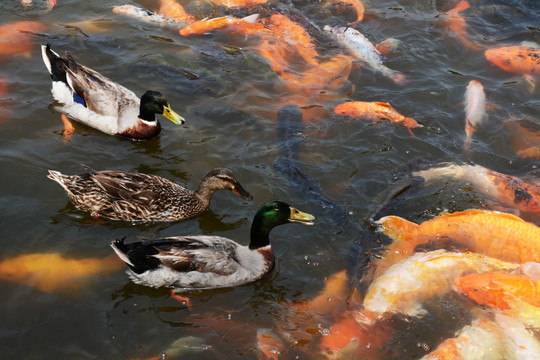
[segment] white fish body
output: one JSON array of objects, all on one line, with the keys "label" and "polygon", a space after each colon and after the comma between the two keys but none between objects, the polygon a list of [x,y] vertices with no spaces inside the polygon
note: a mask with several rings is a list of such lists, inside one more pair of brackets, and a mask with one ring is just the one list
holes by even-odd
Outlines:
[{"label": "white fish body", "polygon": [[466,138],[464,146],[467,150],[470,145],[472,134],[477,131],[487,117],[486,112],[486,99],[484,89],[481,83],[476,80],[471,80],[468,85],[465,94],[465,104],[466,122],[465,126]]},{"label": "white fish body", "polygon": [[483,272],[501,269],[514,269],[519,266],[472,252],[460,253],[449,252],[445,250],[436,250],[424,253],[419,252],[387,269],[383,274],[374,280],[367,290],[363,305],[366,315],[379,315],[387,312],[400,313],[411,316],[421,316],[427,314],[422,305],[423,302],[435,296],[444,294],[451,290],[454,282],[457,278],[468,272]]},{"label": "white fish body", "polygon": [[404,80],[404,74],[386,67],[383,63],[383,56],[369,40],[361,33],[353,28],[339,27],[340,26],[333,27],[326,25],[323,29],[334,39],[344,47],[355,57],[365,63],[374,70],[379,72],[383,75],[392,79],[397,83],[402,83]]},{"label": "white fish body", "polygon": [[157,14],[143,8],[128,4],[123,5],[115,6],[112,11],[117,14],[131,17],[139,19],[145,22],[150,23],[165,25],[179,25],[181,24],[163,15]]}]

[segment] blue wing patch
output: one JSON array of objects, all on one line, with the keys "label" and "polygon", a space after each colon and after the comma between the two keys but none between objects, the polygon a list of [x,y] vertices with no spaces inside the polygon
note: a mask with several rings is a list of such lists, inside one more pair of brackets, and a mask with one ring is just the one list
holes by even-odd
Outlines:
[{"label": "blue wing patch", "polygon": [[73,93],[73,98],[74,102],[83,105],[85,107],[87,107],[84,98],[83,98],[74,92]]}]

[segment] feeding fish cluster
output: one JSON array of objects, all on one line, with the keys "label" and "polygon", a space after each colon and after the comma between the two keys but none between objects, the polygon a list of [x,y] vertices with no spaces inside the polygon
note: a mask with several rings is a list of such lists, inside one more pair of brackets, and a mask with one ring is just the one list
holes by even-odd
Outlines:
[{"label": "feeding fish cluster", "polygon": [[[342,271],[330,276],[319,296],[301,303],[286,304],[288,315],[276,321],[275,329],[244,327],[258,344],[260,358],[275,359],[286,357],[288,349],[303,343],[311,344],[307,355],[335,359],[383,359],[397,331],[390,325],[393,318],[412,320],[428,316],[431,299],[453,295],[455,304],[475,304],[464,317],[464,326],[426,352],[424,359],[540,359],[540,301],[540,227],[540,185],[537,181],[498,172],[477,164],[442,163],[434,166],[413,166],[399,181],[409,184],[420,178],[421,186],[448,180],[466,183],[476,194],[499,205],[495,208],[442,212],[418,224],[384,210],[371,218],[374,232],[390,242],[359,274]],[[280,97],[265,108],[265,116],[276,119],[281,157],[273,167],[299,189],[317,199],[322,208],[346,218],[343,208],[327,200],[300,165],[295,137],[302,129],[302,123],[331,114],[353,119],[386,120],[398,130],[405,126],[408,139],[419,135],[425,125],[401,113],[383,98],[378,101],[343,101],[343,93],[350,90],[349,78],[355,67],[362,66],[381,82],[390,80],[397,90],[407,84],[407,74],[387,66],[385,56],[401,46],[395,38],[375,45],[359,29],[369,7],[359,0],[331,1],[354,11],[356,20],[351,24],[326,24],[322,27],[298,21],[274,8],[265,0],[214,0],[215,5],[232,10],[229,16],[201,18],[201,14],[190,14],[176,0],[161,0],[154,11],[130,3],[112,7],[112,13],[140,20],[150,26],[163,26],[184,39],[221,31],[231,33],[265,61],[280,81]],[[272,228],[289,223],[313,225],[315,217],[278,200],[263,204],[252,219],[249,246],[245,246],[225,237],[205,235],[183,235],[129,242],[119,238],[110,244],[114,257],[71,259],[56,253],[26,254],[0,262],[0,278],[33,286],[44,292],[78,292],[91,277],[108,275],[127,265],[130,280],[147,287],[175,289],[170,295],[190,305],[178,292],[239,286],[263,279],[274,270],[275,256],[269,241]],[[79,175],[67,175],[51,169],[47,177],[60,185],[75,206],[95,218],[113,221],[172,223],[197,216],[209,209],[214,192],[226,189],[246,201],[254,199],[228,167],[210,168],[194,191],[165,178],[145,173],[111,170],[97,170],[85,165]],[[136,142],[161,135],[162,127],[155,115],[162,115],[178,126],[187,121],[173,110],[163,93],[149,89],[140,97],[114,80],[86,66],[68,52],[61,56],[53,40],[41,45],[41,57],[52,82],[51,94],[64,125],[63,137],[68,140],[75,130],[72,120],[108,134]],[[540,74],[540,48],[528,45],[493,46],[470,40],[463,12],[472,7],[468,1],[448,1],[453,6],[438,16],[438,23],[467,49],[484,52],[486,61],[508,73],[524,75],[528,89],[534,93]],[[496,106],[488,103],[481,79],[472,79],[464,90],[463,153],[475,152],[475,135],[487,128],[488,111]],[[22,21],[0,26],[0,40],[9,39],[11,46],[0,46],[0,59],[21,54],[34,55],[32,35],[45,31],[45,25],[36,21]],[[516,156],[525,159],[540,160],[540,136],[513,118],[506,122],[516,136]],[[340,50],[330,58],[320,56],[315,38],[323,37]],[[0,96],[9,92],[9,79],[0,79]],[[163,353],[173,356],[182,342],[174,343]],[[45,1],[46,13],[57,4],[54,0]],[[391,198],[404,197],[410,189],[406,187]],[[34,6],[36,1],[20,1],[24,7]],[[0,116],[9,116],[9,110],[0,108]],[[245,16],[232,15],[240,8]],[[242,108],[249,113],[250,103]]]}]

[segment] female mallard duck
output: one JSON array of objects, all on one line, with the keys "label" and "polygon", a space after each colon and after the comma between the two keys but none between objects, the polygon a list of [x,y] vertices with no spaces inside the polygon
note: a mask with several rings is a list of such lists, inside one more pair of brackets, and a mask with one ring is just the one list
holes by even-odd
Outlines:
[{"label": "female mallard duck", "polygon": [[275,260],[269,238],[270,230],[279,225],[289,223],[299,223],[307,225],[313,225],[314,216],[301,212],[285,203],[280,201],[272,201],[263,205],[256,214],[253,220],[251,228],[251,240],[249,246],[243,246],[230,239],[217,236],[179,236],[152,240],[146,239],[142,241],[126,244],[123,239],[114,241],[111,245],[115,252],[130,268],[130,277],[135,283],[153,287],[170,287],[187,289],[215,288],[236,286],[252,282],[260,279],[274,269]]},{"label": "female mallard duck", "polygon": [[59,183],[76,206],[81,210],[90,212],[92,216],[116,220],[139,221],[175,221],[194,216],[204,212],[209,206],[212,195],[218,190],[229,190],[246,200],[251,200],[252,196],[243,188],[231,170],[224,168],[217,168],[209,172],[201,181],[199,187],[196,191],[189,190],[164,178],[154,175],[116,171],[96,171],[83,165],[85,172],[79,175],[64,175],[57,171],[50,170],[47,177]]},{"label": "female mallard duck", "polygon": [[114,82],[95,71],[79,64],[66,51],[66,57],[61,57],[49,45],[42,45],[42,54],[44,62],[52,78],[52,97],[63,105],[58,109],[72,119],[111,135],[115,135],[135,139],[149,139],[159,134],[161,127],[154,114],[161,114],[179,126],[185,122],[184,118],[173,111],[162,94],[155,91],[147,91],[140,99],[130,90]]}]

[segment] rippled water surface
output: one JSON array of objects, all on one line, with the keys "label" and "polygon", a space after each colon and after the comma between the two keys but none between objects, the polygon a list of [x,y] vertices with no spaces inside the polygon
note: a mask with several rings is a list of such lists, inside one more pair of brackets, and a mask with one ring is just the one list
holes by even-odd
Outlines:
[{"label": "rippled water surface", "polygon": [[[291,224],[274,229],[271,235],[278,265],[270,277],[239,288],[187,293],[193,305],[191,310],[170,296],[168,289],[152,289],[132,284],[123,270],[92,278],[82,287],[65,292],[44,292],[30,286],[5,280],[0,281],[2,323],[0,333],[0,351],[5,359],[130,359],[157,356],[179,339],[185,342],[180,354],[169,353],[169,358],[258,358],[256,329],[284,327],[288,305],[315,297],[331,274],[347,267],[353,279],[360,279],[364,252],[381,241],[369,226],[369,220],[383,205],[396,171],[428,156],[432,162],[476,163],[497,171],[521,177],[538,175],[536,161],[518,159],[513,145],[515,139],[503,123],[510,117],[527,118],[538,128],[539,89],[531,90],[522,76],[506,73],[486,62],[483,51],[467,49],[458,38],[440,27],[441,13],[452,8],[457,1],[430,0],[366,1],[366,18],[355,27],[375,44],[392,37],[401,42],[384,64],[407,75],[407,82],[401,86],[357,63],[338,88],[313,90],[316,94],[297,96],[286,91],[267,60],[253,51],[258,40],[225,29],[201,36],[181,37],[176,30],[112,13],[112,7],[125,2],[98,0],[62,0],[47,14],[43,0],[33,0],[35,6],[23,8],[18,0],[3,0],[0,4],[0,25],[23,20],[40,21],[45,29],[31,35],[31,53],[0,58],[0,77],[7,79],[7,92],[0,95],[0,154],[1,258],[12,258],[23,254],[57,252],[69,258],[103,258],[113,254],[109,244],[115,238],[158,237],[186,234],[220,234],[247,245],[251,219],[262,203],[277,198],[318,217],[313,228]],[[99,170],[114,169],[158,174],[194,190],[210,168],[230,167],[255,200],[246,202],[228,192],[216,192],[209,211],[187,221],[165,224],[136,224],[96,220],[75,208],[59,186],[45,177],[49,168],[69,174],[80,173],[82,163]],[[69,51],[75,59],[140,94],[148,89],[161,90],[176,111],[186,118],[186,125],[176,126],[161,117],[162,133],[152,140],[137,142],[109,136],[77,123],[69,141],[62,137],[63,125],[52,103],[50,78],[41,59],[39,45],[49,42],[58,53]],[[355,20],[355,13],[347,5],[325,1],[274,1],[248,9],[227,9],[203,0],[181,1],[186,10],[199,18],[230,14],[240,17],[259,12],[262,19],[280,11],[304,27],[312,37],[322,62],[346,51],[320,31],[325,25],[345,25]],[[463,12],[470,39],[487,46],[519,45],[523,41],[540,42],[540,6],[533,0],[470,1],[471,8]],[[385,358],[407,359],[420,357],[467,322],[467,304],[451,294],[428,303],[429,315],[422,319],[393,318],[394,338],[386,347]],[[467,184],[447,180],[423,187],[392,208],[393,212],[414,221],[423,221],[441,212],[494,206]],[[273,164],[285,156],[278,145],[283,141],[276,128],[278,111],[289,104],[306,110],[302,131],[293,135],[298,142],[297,164],[312,180],[311,188],[294,183]],[[405,127],[382,121],[346,118],[332,113],[333,106],[348,100],[383,101],[423,125],[411,135]],[[475,78],[483,84],[488,101],[499,108],[489,113],[488,126],[475,134],[471,153],[463,153],[465,117],[462,102],[467,84]],[[283,358],[310,358],[316,355],[320,338],[334,321],[323,317],[306,331],[315,335],[307,341],[287,344]],[[157,11],[158,0],[142,0],[134,5]]]}]

